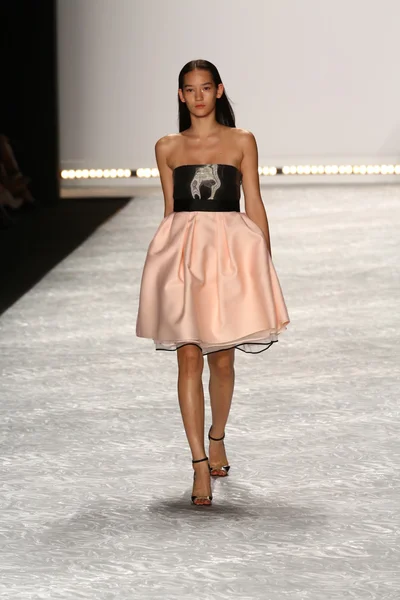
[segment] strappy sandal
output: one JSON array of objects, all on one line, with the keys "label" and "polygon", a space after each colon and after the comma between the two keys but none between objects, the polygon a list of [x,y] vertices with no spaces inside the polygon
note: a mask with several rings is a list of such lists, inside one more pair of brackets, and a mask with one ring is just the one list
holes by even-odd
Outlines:
[{"label": "strappy sandal", "polygon": [[[211,476],[220,477],[224,477],[228,476],[229,468],[230,470],[230,466],[229,464],[221,467],[214,467],[210,466],[210,472]],[[208,434],[208,439],[214,441],[222,441],[225,437],[225,432],[224,435],[220,438],[215,438],[210,435],[210,432],[212,428],[211,424]]]},{"label": "strappy sandal", "polygon": [[[192,495],[191,498],[192,503],[198,506],[211,506],[212,502],[212,495],[206,496],[200,496]],[[197,460],[192,460],[192,464],[199,463],[207,460],[208,462],[208,457],[206,456],[207,457]],[[196,472],[194,472],[194,479],[193,477],[194,481],[196,477]],[[210,472],[211,470],[210,465],[208,465]],[[197,502],[200,501],[202,502]]]}]

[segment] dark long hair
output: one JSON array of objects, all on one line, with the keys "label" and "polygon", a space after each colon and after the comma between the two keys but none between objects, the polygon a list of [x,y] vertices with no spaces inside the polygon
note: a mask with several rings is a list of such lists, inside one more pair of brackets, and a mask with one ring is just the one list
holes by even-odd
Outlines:
[{"label": "dark long hair", "polygon": [[[222,82],[220,75],[216,66],[207,60],[198,59],[191,61],[184,65],[179,74],[178,83],[178,88],[183,89],[184,79],[184,75],[196,69],[209,71],[216,86]],[[216,99],[216,119],[220,124],[232,127],[236,127],[235,120],[235,116],[232,107],[224,89],[222,96]],[[178,118],[179,128],[179,132],[186,130],[191,126],[190,114],[186,104],[181,101],[178,93],[178,104],[179,114]]]}]

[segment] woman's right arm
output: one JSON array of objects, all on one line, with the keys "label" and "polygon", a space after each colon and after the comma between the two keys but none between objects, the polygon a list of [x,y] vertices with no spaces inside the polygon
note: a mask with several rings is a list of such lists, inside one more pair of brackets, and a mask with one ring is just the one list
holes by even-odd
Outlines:
[{"label": "woman's right arm", "polygon": [[158,140],[155,146],[155,151],[157,166],[159,171],[162,189],[164,197],[164,218],[174,211],[173,188],[173,172],[167,162],[168,157],[171,149],[172,139],[168,136],[164,136]]}]

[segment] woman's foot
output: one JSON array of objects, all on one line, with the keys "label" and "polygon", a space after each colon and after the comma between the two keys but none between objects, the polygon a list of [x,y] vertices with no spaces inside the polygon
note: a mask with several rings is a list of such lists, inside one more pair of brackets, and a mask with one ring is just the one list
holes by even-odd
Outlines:
[{"label": "woman's foot", "polygon": [[209,464],[208,460],[204,460],[204,461],[193,463],[194,475],[192,498],[192,502],[197,505],[211,505],[212,499],[211,482]]},{"label": "woman's foot", "polygon": [[[209,439],[209,461],[211,468],[211,475],[222,476],[227,476],[229,468],[225,469],[222,467],[229,467],[227,458],[223,439],[220,439],[217,441],[213,439]],[[224,438],[224,431],[220,432],[213,430],[212,425],[209,431],[209,435],[213,438]]]}]

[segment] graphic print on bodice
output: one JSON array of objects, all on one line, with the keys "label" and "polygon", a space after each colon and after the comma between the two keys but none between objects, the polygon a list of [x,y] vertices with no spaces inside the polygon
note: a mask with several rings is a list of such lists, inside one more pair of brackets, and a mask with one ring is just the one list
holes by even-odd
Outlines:
[{"label": "graphic print on bodice", "polygon": [[[194,198],[209,200],[213,200],[217,191],[221,186],[221,182],[218,173],[218,164],[211,164],[199,167],[195,170],[195,174],[190,184],[192,196]],[[210,188],[210,194],[206,193]]]}]

